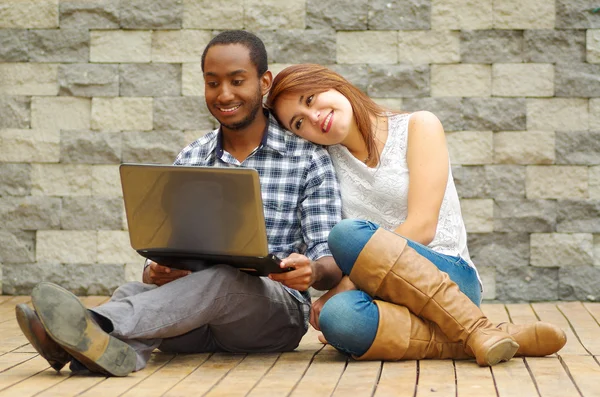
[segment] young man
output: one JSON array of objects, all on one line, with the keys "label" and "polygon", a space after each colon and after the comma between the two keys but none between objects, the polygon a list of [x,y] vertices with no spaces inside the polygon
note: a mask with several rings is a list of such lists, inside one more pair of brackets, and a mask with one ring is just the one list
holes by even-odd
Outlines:
[{"label": "young man", "polygon": [[152,351],[156,348],[169,352],[195,353],[220,351],[237,352],[293,351],[308,328],[310,298],[306,291],[310,286],[328,290],[339,282],[342,274],[332,258],[327,245],[328,232],[341,218],[340,195],[331,160],[324,149],[307,142],[280,128],[275,120],[262,106],[262,99],[271,86],[272,76],[267,69],[267,56],[263,43],[255,35],[242,31],[227,31],[216,36],[205,49],[202,60],[205,83],[205,97],[208,108],[221,125],[219,129],[199,139],[184,149],[175,160],[175,165],[255,168],[259,172],[270,251],[283,259],[281,267],[294,267],[290,272],[262,277],[251,276],[226,265],[212,266],[191,274],[149,262],[144,269],[143,283],[128,283],[117,289],[109,302],[89,311],[83,307],[75,296],[58,286],[41,282],[32,293],[33,311],[24,305],[17,307],[17,317],[22,330],[37,350],[57,371],[71,360],[77,368],[82,364],[93,372],[122,376],[145,367]]}]

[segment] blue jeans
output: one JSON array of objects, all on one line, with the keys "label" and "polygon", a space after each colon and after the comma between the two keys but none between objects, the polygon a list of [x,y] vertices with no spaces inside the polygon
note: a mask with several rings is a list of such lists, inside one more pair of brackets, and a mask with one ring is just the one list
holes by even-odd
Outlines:
[{"label": "blue jeans", "polygon": [[[378,327],[379,315],[378,309],[372,298],[366,292],[355,290],[338,294],[329,299],[322,308],[319,319],[319,325],[325,337],[332,346],[345,353],[361,356],[367,351],[374,341]],[[363,248],[379,226],[369,221],[346,219],[337,224],[332,230],[328,239],[330,249],[337,264],[345,275],[349,275],[355,262]],[[443,271],[459,286],[460,290],[479,306],[481,301],[481,293],[479,281],[476,272],[466,261],[461,258],[438,253],[421,244],[408,240],[408,245]]]}]

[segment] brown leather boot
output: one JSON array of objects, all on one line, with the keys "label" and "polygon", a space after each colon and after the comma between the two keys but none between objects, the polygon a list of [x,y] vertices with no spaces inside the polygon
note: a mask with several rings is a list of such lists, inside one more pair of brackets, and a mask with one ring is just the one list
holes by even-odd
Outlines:
[{"label": "brown leather boot", "polygon": [[446,273],[439,270],[434,264],[407,245],[407,240],[399,235],[381,228],[374,233],[358,256],[349,278],[362,290],[370,295],[395,304],[405,306],[416,315],[436,323],[450,341],[462,342],[466,350],[471,349],[479,366],[489,366],[511,359],[517,351],[519,346],[509,334],[493,325],[482,312],[459,288]]},{"label": "brown leather boot", "polygon": [[532,324],[520,325],[509,323],[501,323],[496,327],[511,335],[519,344],[519,348],[515,355],[517,356],[541,357],[556,353],[566,344],[567,338],[565,332],[555,325],[540,321]]},{"label": "brown leather boot", "polygon": [[442,333],[437,325],[430,321],[422,319],[410,312],[406,307],[379,300],[373,300],[379,310],[379,324],[374,342],[366,353],[355,359],[362,360],[386,360],[390,361],[403,360],[434,359],[466,359],[472,357],[466,354],[462,342],[450,342],[446,336]]}]

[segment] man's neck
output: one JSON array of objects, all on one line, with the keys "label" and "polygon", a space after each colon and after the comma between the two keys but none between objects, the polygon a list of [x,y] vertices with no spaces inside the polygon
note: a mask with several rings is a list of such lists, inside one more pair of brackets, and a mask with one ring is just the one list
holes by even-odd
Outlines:
[{"label": "man's neck", "polygon": [[241,163],[260,145],[263,138],[263,134],[268,122],[268,118],[263,112],[259,112],[252,124],[245,128],[240,130],[231,130],[223,126],[221,128],[223,149],[229,153]]}]

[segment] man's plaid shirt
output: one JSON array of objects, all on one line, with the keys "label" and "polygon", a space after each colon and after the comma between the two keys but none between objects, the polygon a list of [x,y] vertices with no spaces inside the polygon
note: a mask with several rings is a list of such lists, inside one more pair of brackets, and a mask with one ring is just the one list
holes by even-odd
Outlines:
[{"label": "man's plaid shirt", "polygon": [[[333,226],[341,220],[341,200],[339,188],[332,163],[328,153],[324,148],[304,140],[281,128],[273,116],[265,112],[269,118],[267,127],[261,145],[257,148],[241,163],[222,148],[222,135],[218,129],[202,137],[183,149],[174,162],[175,165],[194,166],[242,167],[257,169],[259,174],[267,233],[269,251],[282,259],[294,252],[303,254],[312,260],[331,255],[327,242],[328,235]],[[305,303],[310,303],[309,294],[286,288],[295,297]],[[305,323],[308,324],[308,314],[309,306],[304,304]]]}]

